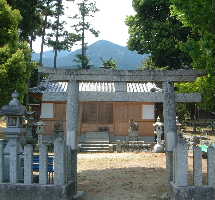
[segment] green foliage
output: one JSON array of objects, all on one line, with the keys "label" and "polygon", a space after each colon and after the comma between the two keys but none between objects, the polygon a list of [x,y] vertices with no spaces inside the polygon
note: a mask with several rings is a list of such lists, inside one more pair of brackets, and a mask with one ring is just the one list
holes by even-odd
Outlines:
[{"label": "green foliage", "polygon": [[21,18],[18,11],[10,8],[5,0],[0,0],[0,9],[1,7],[0,16],[0,21],[1,27],[7,20],[7,25],[3,28],[2,26],[0,30],[0,36],[5,35],[6,40],[1,40],[0,51],[0,96],[1,94],[0,102],[0,106],[7,103],[11,98],[11,93],[16,89],[21,95],[20,100],[24,101],[23,100],[24,96],[28,90],[28,81],[29,81],[32,69],[35,67],[35,64],[31,62],[31,52],[26,42],[20,42],[18,36],[18,25]]},{"label": "green foliage", "polygon": [[158,67],[167,67],[170,69],[186,68],[190,64],[191,60],[189,56],[180,49],[177,45],[180,42],[186,41],[186,40],[190,33],[190,28],[183,27],[181,22],[180,22],[173,16],[171,16],[170,9],[171,4],[169,0],[133,0],[133,6],[136,12],[134,16],[127,17],[126,22],[129,28],[129,32],[130,36],[128,44],[130,50],[135,50],[141,54],[151,54],[151,58],[154,64]]},{"label": "green foliage", "polygon": [[190,55],[192,59],[192,64],[194,68],[203,69],[207,70],[209,73],[214,72],[214,66],[215,62],[214,58],[215,48],[215,29],[214,31],[215,23],[215,11],[211,0],[203,0],[187,1],[185,5],[184,0],[171,0],[174,4],[172,7],[172,15],[176,16],[183,24],[186,27],[190,27],[193,33],[196,33],[200,36],[197,38],[190,38],[185,42],[179,44],[182,50]]},{"label": "green foliage", "polygon": [[99,11],[96,6],[96,5],[95,1],[89,0],[82,0],[78,1],[76,0],[79,9],[79,13],[72,17],[77,23],[76,23],[71,27],[74,27],[77,33],[80,34],[80,38],[82,36],[83,32],[89,31],[91,33],[96,37],[98,37],[99,31],[95,30],[91,23],[89,21],[90,18],[94,17],[94,14],[98,11]]},{"label": "green foliage", "polygon": [[9,41],[10,41],[12,46],[13,44],[14,46],[13,41],[16,41],[18,37],[17,27],[22,18],[21,18],[20,14],[18,10],[11,10],[8,4],[6,4],[6,1],[1,0],[0,3],[0,41],[0,47],[1,47]]},{"label": "green foliage", "polygon": [[47,34],[49,35],[48,40],[48,41],[47,45],[53,47],[53,49],[58,51],[65,50],[69,50],[73,47],[75,42],[80,41],[80,37],[77,35],[76,34],[67,32],[68,31],[64,31],[61,30],[63,29],[59,28],[58,32],[62,32],[63,33],[58,33],[58,40],[54,39],[57,35],[55,33],[51,34]]},{"label": "green foliage", "polygon": [[88,69],[92,67],[93,65],[90,64],[90,58],[87,56],[82,56],[82,54],[79,54],[75,55],[74,63],[75,62],[76,62],[78,67],[81,68],[83,64],[85,67],[84,69]]},{"label": "green foliage", "polygon": [[146,53],[151,55],[141,68],[146,69],[153,69],[167,67],[168,69],[189,68],[204,69],[208,74],[207,76],[200,78],[194,83],[179,84],[179,92],[201,92],[204,101],[199,105],[201,108],[209,110],[215,107],[214,99],[215,89],[215,84],[214,71],[215,61],[214,57],[215,53],[215,17],[214,0],[189,0],[185,2],[184,0],[133,0],[133,6],[136,12],[136,15],[127,17],[126,23],[129,27],[130,39],[129,37],[128,45],[131,50],[136,50],[141,54]]},{"label": "green foliage", "polygon": [[201,109],[210,111],[214,109],[214,98],[215,84],[215,80],[214,76],[208,75],[203,77],[197,78],[197,80],[193,83],[183,83],[177,84],[178,91],[182,93],[186,93],[197,92],[201,93],[202,97],[202,102],[200,103],[198,103],[198,105]]},{"label": "green foliage", "polygon": [[187,41],[181,42],[178,45],[181,50],[188,54],[192,59],[192,67],[197,69],[201,69],[205,70],[208,74],[207,76],[200,78],[193,84],[185,84],[180,86],[180,89],[183,90],[201,92],[203,97],[203,101],[200,105],[203,109],[207,110],[211,110],[215,108],[214,102],[215,86],[215,79],[214,75],[215,69],[215,61],[214,57],[215,53],[215,16],[215,12],[214,8],[213,1],[209,0],[202,0],[186,1],[186,3],[182,0],[170,0],[173,4],[171,8],[172,10],[172,15],[176,16],[178,20],[182,22],[184,27],[188,27],[192,29],[192,33],[199,36],[194,38],[188,37]]},{"label": "green foliage", "polygon": [[60,18],[61,17],[64,15],[64,8],[62,2],[63,1],[55,0],[54,3],[53,8],[54,6],[53,17],[54,21],[51,25],[52,32],[48,34],[48,41],[47,45],[53,47],[53,49],[59,51],[65,49],[64,44],[64,39],[66,34],[64,30],[65,21],[61,21]]},{"label": "green foliage", "polygon": [[112,69],[116,70],[118,67],[117,61],[112,58],[110,58],[106,60],[102,59],[100,60],[102,60],[102,64],[104,68],[108,69]]},{"label": "green foliage", "polygon": [[14,9],[18,9],[19,10],[22,17],[21,23],[19,23],[20,37],[20,39],[24,41],[28,41],[31,45],[32,41],[35,40],[38,33],[38,30],[41,23],[41,18],[40,7],[43,3],[44,0],[7,0],[8,4]]},{"label": "green foliage", "polygon": [[148,58],[144,60],[142,64],[139,68],[141,70],[156,70],[154,69],[159,70],[166,70],[169,68],[167,67],[160,67],[156,66],[156,65],[151,57],[149,56]]}]

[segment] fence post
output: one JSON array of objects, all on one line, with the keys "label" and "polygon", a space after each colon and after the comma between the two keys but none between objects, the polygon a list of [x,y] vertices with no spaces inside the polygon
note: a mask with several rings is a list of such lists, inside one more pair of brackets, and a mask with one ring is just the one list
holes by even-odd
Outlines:
[{"label": "fence post", "polygon": [[57,137],[54,142],[54,174],[54,184],[62,185],[65,184],[65,146],[63,138],[59,137]]},{"label": "fence post", "polygon": [[17,156],[18,152],[18,143],[17,138],[12,138],[11,137],[10,142],[11,145],[9,150],[10,152],[10,173],[9,171],[10,177],[10,183],[14,184],[17,183],[18,173],[18,154]]},{"label": "fence post", "polygon": [[193,171],[193,175],[194,185],[199,186],[203,185],[202,184],[202,176],[203,178],[202,171],[202,155],[201,148],[196,146],[194,146],[193,149],[193,167],[194,167]]},{"label": "fence post", "polygon": [[3,146],[4,144],[4,140],[0,140],[0,183],[3,183],[3,173],[4,161],[4,157],[3,159],[4,155],[4,151]]},{"label": "fence post", "polygon": [[32,182],[32,176],[33,178],[32,169],[32,160],[33,148],[31,144],[28,144],[24,146],[24,184],[31,184]]},{"label": "fence post", "polygon": [[175,161],[174,165],[175,169],[174,171],[175,179],[175,184],[178,186],[187,186],[188,184],[187,176],[188,172],[187,173],[188,167],[188,160],[187,147],[186,143],[183,139],[179,138],[178,141],[177,145],[175,149],[174,155],[176,156],[174,160]]},{"label": "fence post", "polygon": [[40,144],[39,149],[40,156],[39,157],[39,183],[42,184],[47,184],[48,182],[48,152],[47,145],[45,144]]},{"label": "fence post", "polygon": [[209,147],[208,150],[208,161],[207,159],[208,163],[208,185],[214,187],[215,187],[215,148],[211,147]]}]

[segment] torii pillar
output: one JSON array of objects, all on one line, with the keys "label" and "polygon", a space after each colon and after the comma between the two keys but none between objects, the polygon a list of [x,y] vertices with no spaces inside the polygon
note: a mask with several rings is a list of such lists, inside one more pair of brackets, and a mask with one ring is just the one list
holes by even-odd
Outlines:
[{"label": "torii pillar", "polygon": [[75,195],[77,192],[77,139],[79,123],[78,121],[79,117],[79,82],[74,80],[68,82],[67,94],[68,94],[67,98],[66,117],[66,121],[67,121],[66,125],[66,129],[67,133],[66,138],[68,154],[68,173],[68,181],[72,181],[74,184]]},{"label": "torii pillar", "polygon": [[176,117],[176,104],[174,87],[174,83],[169,81],[165,81],[164,83],[163,81],[163,91],[164,95],[163,104],[164,127],[165,138],[166,144],[166,169],[168,170],[169,178],[168,176],[169,182],[172,181],[173,177],[173,151],[176,146],[177,142],[177,136]]}]

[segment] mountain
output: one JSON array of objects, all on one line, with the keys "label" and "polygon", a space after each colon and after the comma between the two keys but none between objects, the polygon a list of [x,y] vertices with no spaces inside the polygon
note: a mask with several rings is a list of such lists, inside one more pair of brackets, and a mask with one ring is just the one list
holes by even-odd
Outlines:
[{"label": "mountain", "polygon": [[[120,69],[137,69],[143,61],[143,60],[147,58],[147,55],[142,55],[138,54],[134,51],[131,51],[126,47],[121,46],[105,40],[101,40],[94,43],[87,48],[87,54],[90,58],[91,62],[94,67],[101,67],[102,65],[102,59],[106,60],[112,58],[117,61],[118,65]],[[77,68],[77,64],[73,61],[75,57],[75,55],[80,54],[81,54],[81,49],[77,49],[79,50],[71,51],[60,51],[58,54],[57,63],[57,67],[60,68]],[[43,65],[47,67],[53,67],[53,62],[54,52],[52,51],[45,51],[43,57]],[[33,52],[32,56],[32,60],[39,61],[39,54]]]}]

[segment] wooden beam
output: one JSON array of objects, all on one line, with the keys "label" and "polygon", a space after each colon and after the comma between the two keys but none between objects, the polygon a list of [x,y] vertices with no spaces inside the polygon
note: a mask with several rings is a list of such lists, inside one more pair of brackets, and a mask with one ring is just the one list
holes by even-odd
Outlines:
[{"label": "wooden beam", "polygon": [[[163,102],[164,96],[162,92],[146,93],[134,93],[120,92],[116,93],[100,92],[79,92],[79,101],[84,102],[91,101],[95,101],[122,102]],[[181,94],[176,94],[176,102],[201,102],[201,95],[198,93],[185,93],[187,94],[179,93]],[[42,101],[54,101],[52,102],[59,101],[67,101],[67,93],[55,93],[49,92],[51,93],[44,93],[43,96]]]},{"label": "wooden beam", "polygon": [[185,82],[191,82],[195,81],[197,77],[205,75],[205,72],[200,71],[196,70],[122,70],[100,69],[93,69],[87,70],[79,69],[73,70],[75,69],[61,69],[45,68],[41,68],[38,70],[42,73],[49,74],[49,80],[52,81],[67,81],[71,80],[84,81],[98,81],[111,82],[115,81],[136,82],[146,82],[153,81],[158,82],[162,81]]}]

